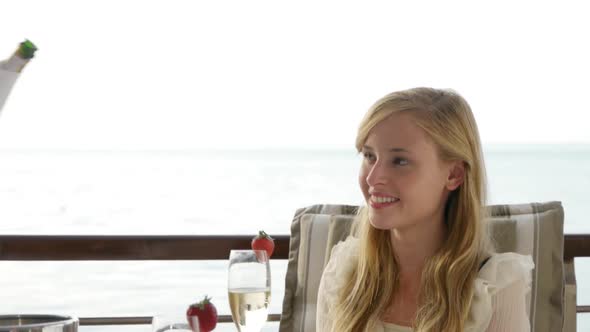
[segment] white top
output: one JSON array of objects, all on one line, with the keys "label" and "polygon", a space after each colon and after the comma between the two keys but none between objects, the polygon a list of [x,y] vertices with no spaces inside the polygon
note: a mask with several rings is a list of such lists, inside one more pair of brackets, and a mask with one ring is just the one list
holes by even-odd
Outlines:
[{"label": "white top", "polygon": [[382,326],[384,332],[412,332],[412,329],[409,327],[393,324],[394,323],[379,322]]},{"label": "white top", "polygon": [[[474,294],[468,320],[465,325],[465,332],[477,332],[530,331],[530,326],[526,296],[531,288],[532,277],[531,272],[534,268],[532,257],[513,253],[493,254],[480,270],[477,277],[474,281]],[[345,282],[345,278],[356,265],[358,258],[358,252],[359,240],[349,236],[345,241],[333,246],[331,257],[323,273],[319,288],[316,321],[316,332],[323,332],[331,331],[332,320],[330,316],[330,310],[338,300],[338,296]],[[379,321],[374,332],[412,332],[412,328]]]}]

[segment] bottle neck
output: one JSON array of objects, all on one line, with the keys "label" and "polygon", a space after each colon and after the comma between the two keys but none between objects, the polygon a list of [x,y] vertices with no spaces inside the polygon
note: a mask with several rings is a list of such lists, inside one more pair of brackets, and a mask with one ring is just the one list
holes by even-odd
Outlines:
[{"label": "bottle neck", "polygon": [[25,66],[30,60],[31,59],[24,59],[18,55],[18,52],[15,52],[9,59],[3,62],[0,62],[0,67],[1,67],[6,70],[14,72],[20,73]]}]

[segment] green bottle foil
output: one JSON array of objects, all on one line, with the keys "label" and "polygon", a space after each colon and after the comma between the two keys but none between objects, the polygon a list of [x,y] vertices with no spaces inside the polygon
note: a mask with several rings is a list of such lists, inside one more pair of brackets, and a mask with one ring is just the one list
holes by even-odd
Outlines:
[{"label": "green bottle foil", "polygon": [[19,56],[23,58],[24,59],[30,59],[34,57],[34,53],[37,51],[37,47],[29,40],[28,39],[21,43],[20,42],[20,46],[18,50]]}]

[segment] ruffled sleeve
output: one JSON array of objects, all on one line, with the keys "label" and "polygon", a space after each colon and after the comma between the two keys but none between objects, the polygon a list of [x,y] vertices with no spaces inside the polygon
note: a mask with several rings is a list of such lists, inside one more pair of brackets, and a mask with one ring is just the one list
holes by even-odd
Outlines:
[{"label": "ruffled sleeve", "polygon": [[333,322],[330,315],[330,311],[337,302],[340,291],[345,285],[347,278],[355,267],[358,259],[358,248],[359,244],[356,238],[350,236],[344,241],[339,243],[332,248],[330,259],[323,272],[319,287],[316,317],[316,331],[331,331]]},{"label": "ruffled sleeve", "polygon": [[474,285],[474,292],[470,316],[465,330],[471,332],[530,331],[530,324],[526,299],[531,287],[534,264],[531,256],[526,256],[514,253],[502,253],[493,255],[481,269]]}]

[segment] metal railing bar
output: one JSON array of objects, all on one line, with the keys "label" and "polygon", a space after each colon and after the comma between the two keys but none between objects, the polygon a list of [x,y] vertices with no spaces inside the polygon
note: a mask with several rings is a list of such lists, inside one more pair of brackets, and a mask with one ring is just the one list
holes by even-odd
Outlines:
[{"label": "metal railing bar", "polygon": [[147,325],[152,323],[153,317],[149,316],[143,316],[139,317],[83,317],[79,318],[80,325],[86,326],[109,325]]},{"label": "metal railing bar", "polygon": [[[79,318],[80,326],[90,326],[113,325],[147,325],[152,324],[153,317],[149,316],[138,316],[134,317],[83,317]],[[231,315],[218,315],[218,323],[229,323],[233,322]],[[279,314],[269,314],[267,320],[273,322],[280,321],[281,315]]]}]

